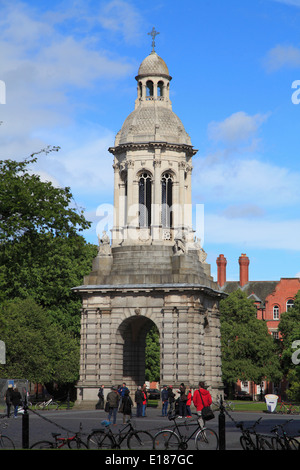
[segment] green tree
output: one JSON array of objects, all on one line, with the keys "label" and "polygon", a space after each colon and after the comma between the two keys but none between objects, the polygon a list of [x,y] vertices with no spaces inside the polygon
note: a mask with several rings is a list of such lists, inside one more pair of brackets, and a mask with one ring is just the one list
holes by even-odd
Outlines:
[{"label": "green tree", "polygon": [[159,332],[157,326],[153,326],[148,333],[146,337],[145,362],[145,379],[151,382],[160,380],[160,353],[159,336]]},{"label": "green tree", "polygon": [[262,380],[279,381],[282,375],[275,342],[272,337],[268,332],[266,323],[256,318],[256,308],[254,304],[241,290],[237,290],[220,302],[221,324],[222,373],[224,383],[233,384],[238,380],[247,381],[252,381],[257,384],[260,384]]},{"label": "green tree", "polygon": [[[80,310],[81,302],[77,295],[72,292],[72,288],[82,283],[83,276],[89,272],[93,258],[96,254],[98,247],[86,243],[83,237],[77,233],[90,227],[90,222],[86,221],[82,210],[72,207],[72,196],[70,188],[56,188],[49,182],[41,181],[40,177],[32,172],[30,168],[37,160],[37,155],[34,155],[20,163],[13,160],[6,160],[0,161],[0,287],[0,300],[31,297],[39,304],[47,309],[49,315],[66,330],[79,334],[80,322]],[[46,153],[57,150],[57,148],[46,149]]]},{"label": "green tree", "polygon": [[78,379],[79,349],[79,344],[77,339],[57,325],[49,318],[47,311],[37,304],[33,299],[16,299],[3,302],[0,307],[0,321],[4,326],[1,332],[1,337],[6,345],[6,364],[0,367],[0,373],[1,377],[25,378],[33,382],[45,383],[54,381],[58,383],[67,382],[72,383]]},{"label": "green tree", "polygon": [[288,398],[292,400],[299,401],[300,399],[300,353],[297,352],[300,350],[300,291],[297,292],[294,303],[294,307],[289,309],[288,311],[281,314],[280,320],[278,328],[281,335],[281,342],[282,350],[281,354],[282,366],[289,387],[287,391]]}]

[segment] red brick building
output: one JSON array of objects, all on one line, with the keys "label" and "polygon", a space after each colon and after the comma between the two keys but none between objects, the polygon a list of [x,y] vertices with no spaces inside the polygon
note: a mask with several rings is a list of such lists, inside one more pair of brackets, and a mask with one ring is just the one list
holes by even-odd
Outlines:
[{"label": "red brick building", "polygon": [[[294,299],[297,293],[300,289],[300,278],[282,278],[277,281],[249,281],[249,267],[250,261],[246,254],[242,254],[239,259],[240,272],[238,281],[226,281],[226,271],[227,261],[222,253],[217,259],[218,272],[217,281],[221,290],[229,294],[235,290],[240,289],[247,294],[247,296],[253,300],[257,307],[257,318],[266,321],[269,331],[276,339],[279,338],[278,327],[281,314],[286,311],[294,305]],[[252,385],[248,383],[240,384],[240,389],[252,393],[260,393],[260,388],[251,391]],[[276,392],[276,390],[268,390],[268,392]]]}]

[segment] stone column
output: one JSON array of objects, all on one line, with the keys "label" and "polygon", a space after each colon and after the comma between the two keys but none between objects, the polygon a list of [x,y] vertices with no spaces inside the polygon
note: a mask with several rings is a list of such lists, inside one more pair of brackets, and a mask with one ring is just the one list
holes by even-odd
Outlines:
[{"label": "stone column", "polygon": [[160,340],[161,358],[161,383],[164,383],[172,385],[177,382],[177,371],[178,365],[177,361],[178,357],[178,338],[177,334],[178,324],[178,310],[173,307],[165,307],[162,311],[162,316]]},{"label": "stone column", "polygon": [[120,177],[119,173],[120,167],[119,163],[115,163],[113,166],[114,172],[114,204],[113,219],[112,240],[112,244],[120,242],[120,225],[119,227],[120,219],[120,210],[119,212],[120,206],[119,207],[120,201]]},{"label": "stone column", "polygon": [[152,238],[155,242],[159,242],[161,237],[160,234],[160,227],[161,223],[160,219],[161,211],[161,180],[160,176],[161,164],[160,156],[161,152],[160,149],[155,149],[155,158],[153,162],[154,168],[154,177],[153,196],[151,224],[151,232]]}]

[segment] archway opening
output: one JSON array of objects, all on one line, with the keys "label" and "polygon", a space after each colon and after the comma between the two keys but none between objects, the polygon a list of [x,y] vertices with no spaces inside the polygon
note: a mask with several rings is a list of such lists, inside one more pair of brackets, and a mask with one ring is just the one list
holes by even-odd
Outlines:
[{"label": "archway opening", "polygon": [[125,382],[129,388],[134,389],[139,385],[143,385],[145,381],[160,376],[160,360],[159,333],[157,328],[153,321],[144,316],[136,315],[123,321],[117,332],[118,338],[116,352],[116,361],[118,376],[116,381],[119,383]]}]

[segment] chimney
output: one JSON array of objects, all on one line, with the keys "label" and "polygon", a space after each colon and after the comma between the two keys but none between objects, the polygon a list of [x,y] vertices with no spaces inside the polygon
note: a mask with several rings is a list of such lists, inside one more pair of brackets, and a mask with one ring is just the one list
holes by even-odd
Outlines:
[{"label": "chimney", "polygon": [[219,286],[222,287],[226,282],[226,269],[227,261],[223,254],[220,254],[216,261],[218,268],[218,279],[217,281]]},{"label": "chimney", "polygon": [[249,258],[245,255],[247,254],[241,254],[240,259],[239,257],[240,273],[240,286],[242,287],[249,282],[249,275],[248,271],[249,263],[250,263]]}]

